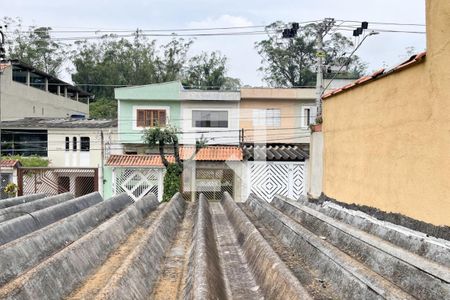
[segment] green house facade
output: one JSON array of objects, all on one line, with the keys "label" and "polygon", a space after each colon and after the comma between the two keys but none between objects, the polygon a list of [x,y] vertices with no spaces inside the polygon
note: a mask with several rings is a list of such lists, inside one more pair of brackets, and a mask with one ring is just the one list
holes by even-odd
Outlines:
[{"label": "green house facade", "polygon": [[118,88],[115,89],[115,97],[118,102],[118,128],[119,142],[123,144],[143,144],[142,136],[144,128],[137,125],[137,110],[164,110],[166,113],[167,122],[178,128],[180,127],[180,93],[182,86],[179,81],[171,82],[132,87]]}]

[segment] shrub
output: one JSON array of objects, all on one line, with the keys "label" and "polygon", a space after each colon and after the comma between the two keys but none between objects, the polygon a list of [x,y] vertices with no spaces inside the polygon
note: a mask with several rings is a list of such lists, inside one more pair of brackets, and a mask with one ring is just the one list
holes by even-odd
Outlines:
[{"label": "shrub", "polygon": [[170,201],[170,200],[176,193],[180,191],[181,187],[181,177],[182,169],[178,164],[174,163],[175,164],[169,164],[167,168],[166,167],[166,172],[164,178],[164,183],[163,202],[165,202]]},{"label": "shrub", "polygon": [[35,155],[29,156],[11,155],[13,156],[4,156],[3,155],[2,160],[8,159],[19,160],[19,161],[23,167],[48,167],[50,161],[41,157]]}]

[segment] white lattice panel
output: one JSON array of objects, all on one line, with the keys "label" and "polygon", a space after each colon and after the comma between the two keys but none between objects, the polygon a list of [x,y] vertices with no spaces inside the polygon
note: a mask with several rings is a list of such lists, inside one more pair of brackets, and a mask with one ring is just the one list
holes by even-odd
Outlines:
[{"label": "white lattice panel", "polygon": [[162,186],[163,174],[161,169],[138,169],[118,168],[114,170],[113,190],[115,195],[125,192],[136,201],[149,194],[150,193],[154,193],[160,202],[162,199]]},{"label": "white lattice panel", "polygon": [[297,199],[305,193],[305,186],[304,182],[305,178],[304,169],[304,163],[300,162],[249,162],[250,192],[255,194],[261,198],[270,202],[276,194],[295,199]]}]

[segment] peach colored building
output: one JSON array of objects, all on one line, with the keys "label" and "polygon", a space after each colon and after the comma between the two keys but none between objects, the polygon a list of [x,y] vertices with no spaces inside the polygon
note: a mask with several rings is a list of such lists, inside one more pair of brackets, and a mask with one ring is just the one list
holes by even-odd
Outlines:
[{"label": "peach colored building", "polygon": [[309,144],[310,135],[309,124],[313,123],[316,117],[315,96],[315,88],[241,88],[240,115],[240,128],[242,128],[241,141],[246,144],[250,143],[261,144]]}]

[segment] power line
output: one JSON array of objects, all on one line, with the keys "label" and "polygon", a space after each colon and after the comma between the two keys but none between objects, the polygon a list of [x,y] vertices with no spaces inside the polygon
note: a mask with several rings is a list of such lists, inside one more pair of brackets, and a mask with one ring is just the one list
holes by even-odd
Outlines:
[{"label": "power line", "polygon": [[[370,24],[385,25],[405,26],[421,26],[425,27],[426,26],[425,24],[413,23],[409,23],[391,22],[384,22],[368,21]],[[338,21],[353,23],[357,23],[359,24],[363,21],[349,20],[335,20]]]}]

